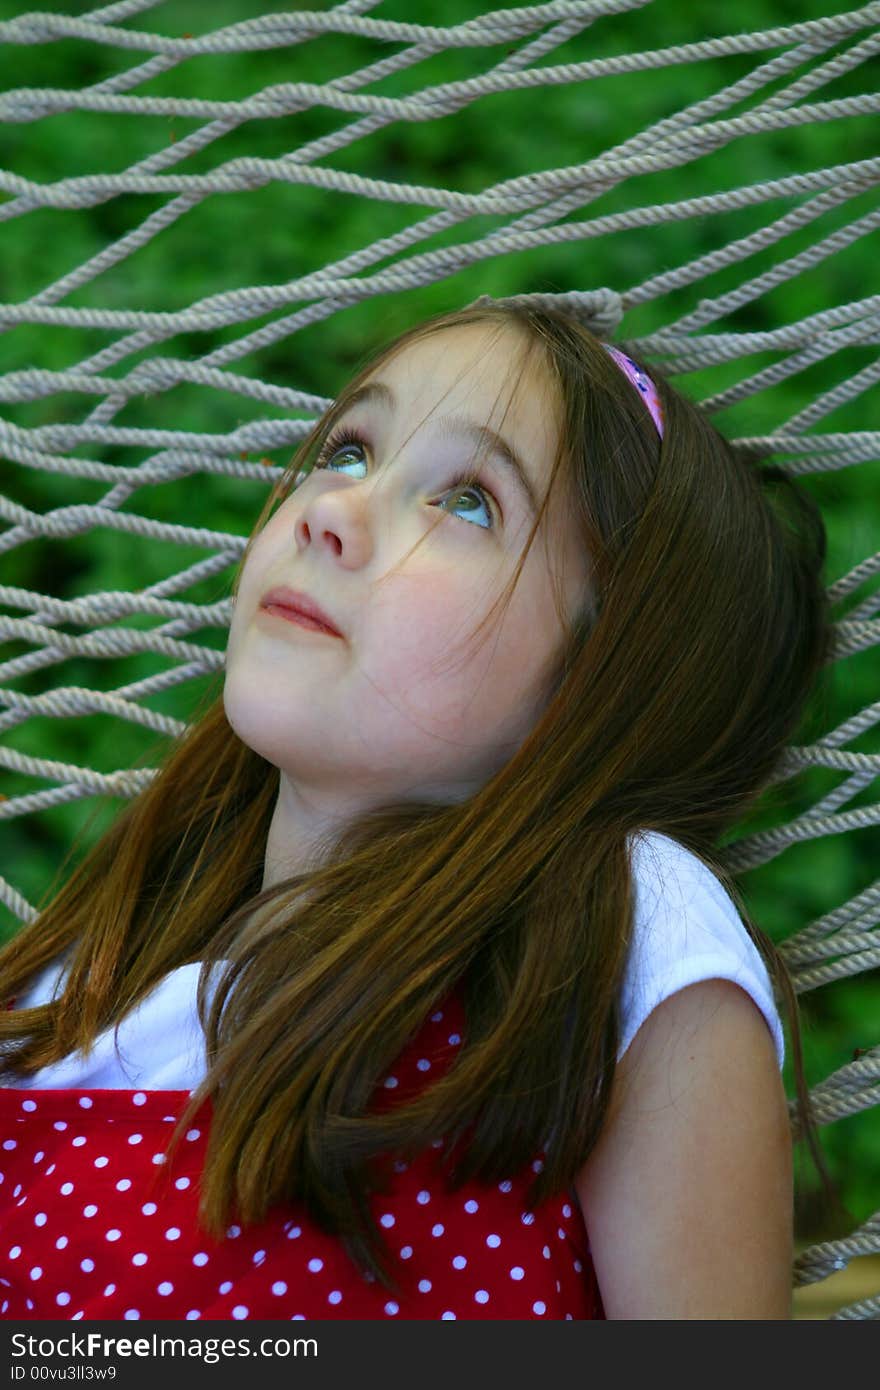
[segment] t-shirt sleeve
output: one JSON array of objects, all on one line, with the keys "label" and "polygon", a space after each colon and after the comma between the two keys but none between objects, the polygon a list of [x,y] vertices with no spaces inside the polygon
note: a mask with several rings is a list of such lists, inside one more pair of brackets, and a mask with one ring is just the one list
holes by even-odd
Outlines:
[{"label": "t-shirt sleeve", "polygon": [[751,997],[763,1015],[773,1037],[780,1072],[786,1059],[783,1029],[768,971],[727,890],[702,860],[672,838],[653,831],[632,836],[631,845],[635,899],[633,937],[622,986],[620,1039],[617,1056],[619,1061],[640,1026],[661,1001],[690,984],[712,978],[726,978],[740,985]]},{"label": "t-shirt sleeve", "polygon": [[[106,1088],[194,1089],[201,1081],[206,1071],[205,1042],[196,1006],[196,990],[202,962],[192,962],[175,969],[158,982],[138,1005],[122,1018],[118,1032],[112,1025],[99,1033],[89,1054],[76,1051],[15,1083],[39,1089]],[[44,967],[30,982],[16,1002],[17,1009],[49,1003],[61,993],[66,960],[58,960]],[[213,977],[209,987],[209,998],[217,979]]]}]

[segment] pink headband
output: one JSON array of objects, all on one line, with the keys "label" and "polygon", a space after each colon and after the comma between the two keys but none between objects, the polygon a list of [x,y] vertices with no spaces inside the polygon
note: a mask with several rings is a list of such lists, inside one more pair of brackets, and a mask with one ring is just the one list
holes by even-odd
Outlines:
[{"label": "pink headband", "polygon": [[644,370],[623,352],[608,343],[602,342],[601,346],[604,348],[634,385],[641,395],[654,421],[659,434],[662,440],[664,431],[662,406],[654,383]]},{"label": "pink headband", "polygon": [[[600,343],[638,390],[653,419],[661,440],[664,434],[663,411],[655,384],[647,373],[622,351],[600,339]],[[571,313],[578,319],[578,310],[567,303],[568,295],[542,295],[510,296],[496,301],[484,293],[466,307],[470,309],[497,304],[535,303],[539,308],[551,301],[554,309],[561,307],[563,311]]]}]

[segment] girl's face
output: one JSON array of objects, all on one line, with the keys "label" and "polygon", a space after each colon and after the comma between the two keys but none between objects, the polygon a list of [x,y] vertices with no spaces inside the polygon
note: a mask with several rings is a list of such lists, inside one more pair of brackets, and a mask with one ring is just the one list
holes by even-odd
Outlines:
[{"label": "girl's face", "polygon": [[[332,817],[379,801],[417,799],[450,803],[474,792],[511,757],[533,725],[549,694],[547,683],[563,634],[555,609],[550,572],[559,572],[570,617],[581,608],[589,576],[571,511],[554,495],[511,598],[475,643],[469,636],[512,574],[534,518],[527,490],[542,501],[556,444],[556,400],[547,370],[534,359],[516,391],[507,376],[521,341],[514,329],[474,324],[442,331],[402,351],[368,379],[384,391],[348,409],[334,428],[364,439],[325,448],[313,471],[291,492],[255,539],[242,573],[228,638],[224,699],[227,718],[241,739],[282,771],[280,790],[292,822],[304,811]],[[320,605],[343,635],[338,637],[292,624],[259,607],[264,593],[280,584],[307,594]],[[496,453],[480,468],[480,488],[454,486],[475,453],[463,422],[497,430],[522,462],[526,485]]]}]

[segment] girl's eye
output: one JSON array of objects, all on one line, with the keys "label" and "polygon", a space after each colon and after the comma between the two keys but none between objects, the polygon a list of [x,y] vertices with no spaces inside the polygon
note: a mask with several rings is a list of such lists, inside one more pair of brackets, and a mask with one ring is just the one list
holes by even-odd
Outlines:
[{"label": "girl's eye", "polygon": [[[328,468],[335,471],[339,459],[348,458],[361,466],[365,461],[357,455],[367,447],[367,441],[358,431],[350,427],[344,427],[330,434],[324,443],[316,459],[315,468]],[[487,525],[480,524],[482,529],[494,529],[495,523],[492,505],[493,495],[482,486],[470,484],[463,488],[464,478],[460,477],[452,480],[446,493],[456,496],[456,487],[460,498],[466,498],[469,494],[472,498],[481,497],[483,508],[490,519]],[[459,502],[457,509],[472,513],[480,507]]]}]

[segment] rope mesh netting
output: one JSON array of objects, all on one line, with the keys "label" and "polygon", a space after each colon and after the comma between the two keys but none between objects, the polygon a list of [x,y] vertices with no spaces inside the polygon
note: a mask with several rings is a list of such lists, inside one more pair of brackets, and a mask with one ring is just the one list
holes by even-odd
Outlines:
[{"label": "rope mesh netting", "polygon": [[[694,4],[687,41],[650,45],[662,29],[643,0],[567,0],[456,18],[460,4],[436,5],[441,25],[372,16],[380,0],[349,0],[324,12],[285,10],[174,37],[135,26],[146,10],[160,27],[177,28],[184,6],[123,0],[80,16],[31,11],[0,23],[7,54],[88,54],[79,71],[114,70],[87,86],[21,86],[0,95],[7,165],[22,167],[17,132],[42,127],[47,150],[64,121],[91,120],[98,152],[116,150],[117,173],[50,167],[50,178],[0,171],[0,221],[30,217],[38,244],[52,218],[70,244],[69,269],[48,281],[34,253],[27,297],[2,269],[0,401],[2,554],[44,544],[36,574],[52,590],[56,544],[110,537],[134,585],[63,599],[35,587],[1,586],[0,641],[25,648],[0,662],[0,766],[27,789],[0,799],[3,823],[91,798],[132,797],[151,780],[154,768],[101,770],[38,754],[43,719],[78,720],[95,715],[176,738],[187,723],[150,705],[221,668],[232,600],[194,602],[186,592],[233,570],[245,547],[252,499],[263,496],[329,399],[280,380],[294,338],[324,321],[372,302],[384,330],[495,287],[495,270],[511,261],[517,282],[569,285],[531,298],[567,305],[612,341],[629,313],[628,345],[673,375],[717,371],[714,388],[682,387],[716,413],[744,403],[754,432],[727,436],[771,449],[792,473],[822,475],[876,459],[880,430],[864,426],[880,370],[880,296],[846,270],[846,254],[880,225],[880,157],[854,158],[851,133],[880,112],[877,90],[820,99],[827,85],[871,73],[880,45],[880,3],[757,31],[700,37],[726,16]],[[867,703],[810,746],[789,748],[783,782],[813,768],[843,773],[842,781],[784,824],[745,835],[724,853],[733,873],[767,863],[793,845],[880,823],[880,805],[845,806],[873,781],[880,757],[848,746],[880,719],[880,703]],[[300,205],[349,225],[364,244],[325,264],[321,236],[290,235],[299,263],[270,283],[228,285],[225,258],[207,244],[192,271],[197,298],[169,304],[155,268],[192,254],[192,219],[219,194],[233,224],[258,242],[267,224],[267,189],[292,228]],[[880,878],[850,900],[801,926],[780,943],[799,995],[880,965]],[[475,130],[516,156],[516,102],[522,125],[538,120],[565,87],[583,97],[582,161],[557,167],[551,130],[541,146],[548,166],[472,187]],[[866,1110],[880,1100],[880,1045],[841,1065],[810,1091],[820,1125]],[[808,1246],[794,1262],[794,1287],[822,1280],[857,1256],[880,1252],[880,1209],[848,1236]],[[230,97],[224,62],[283,51],[290,79]],[[872,594],[836,623],[836,662],[872,647],[880,633]],[[674,69],[679,106],[614,144],[610,136],[638,118],[652,72]],[[3,855],[0,899],[21,923],[38,915]],[[880,571],[877,552],[836,579],[829,594],[840,603]],[[101,662],[148,658],[149,674],[102,690]],[[175,79],[218,65],[212,98],[175,96]],[[204,529],[198,517],[210,488],[222,488],[232,529]],[[750,182],[750,152],[758,140],[775,142],[777,177]],[[36,473],[57,498],[99,495],[39,510],[21,501]],[[68,662],[95,663],[94,686],[47,679]],[[95,216],[101,211],[99,248],[70,234],[73,219]],[[880,1293],[836,1311],[835,1318],[880,1317]],[[430,60],[453,50],[462,78],[434,82]],[[150,542],[159,579],[143,585],[141,542]],[[787,316],[786,285],[797,280],[806,310]],[[226,18],[223,3],[191,11],[203,25]],[[238,130],[262,156],[232,153]],[[402,126],[424,143],[398,149]],[[618,40],[600,57],[606,24]],[[439,144],[427,141],[432,122],[443,122]],[[838,429],[822,429],[823,418],[840,410]],[[126,308],[126,298],[156,303],[158,308]],[[583,213],[603,197],[610,211]],[[22,689],[45,672],[43,690]],[[394,300],[414,290],[418,304]]]}]

